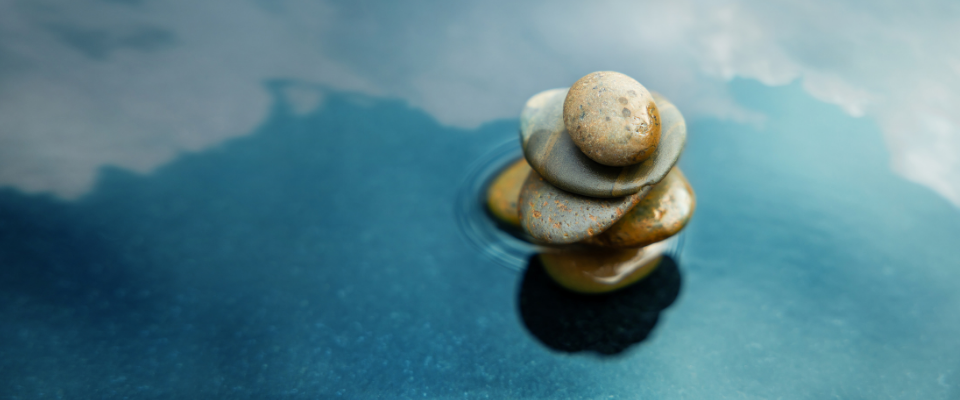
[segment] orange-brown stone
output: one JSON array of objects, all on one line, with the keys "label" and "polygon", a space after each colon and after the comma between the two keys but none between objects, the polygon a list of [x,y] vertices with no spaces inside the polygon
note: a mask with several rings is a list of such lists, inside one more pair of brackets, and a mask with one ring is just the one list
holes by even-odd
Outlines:
[{"label": "orange-brown stone", "polygon": [[664,240],[676,234],[687,225],[696,207],[696,198],[691,186],[679,168],[674,167],[639,203],[609,229],[594,237],[587,239],[585,243],[602,246],[620,248],[639,247]]},{"label": "orange-brown stone", "polygon": [[521,158],[506,168],[496,177],[488,188],[487,193],[487,205],[492,214],[499,220],[503,222],[516,227],[520,227],[520,219],[518,203],[521,189],[525,181],[532,170],[525,159]]},{"label": "orange-brown stone", "polygon": [[560,285],[570,290],[582,293],[601,293],[613,291],[627,286],[640,280],[650,274],[658,265],[666,248],[666,244],[662,242],[638,249],[610,249],[589,247],[560,249],[539,254],[542,265],[549,275]]}]

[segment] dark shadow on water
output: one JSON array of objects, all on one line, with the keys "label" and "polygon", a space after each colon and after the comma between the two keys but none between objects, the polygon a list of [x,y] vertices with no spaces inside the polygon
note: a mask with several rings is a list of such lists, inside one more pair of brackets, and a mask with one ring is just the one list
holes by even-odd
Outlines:
[{"label": "dark shadow on water", "polygon": [[592,351],[604,355],[617,354],[646,339],[657,323],[660,312],[671,305],[678,296],[682,280],[677,263],[669,257],[664,257],[661,265],[642,281],[615,292],[599,295],[585,295],[572,292],[561,287],[548,276],[537,256],[532,256],[523,278],[518,298],[520,315],[527,329],[546,346],[555,350],[570,352]]}]

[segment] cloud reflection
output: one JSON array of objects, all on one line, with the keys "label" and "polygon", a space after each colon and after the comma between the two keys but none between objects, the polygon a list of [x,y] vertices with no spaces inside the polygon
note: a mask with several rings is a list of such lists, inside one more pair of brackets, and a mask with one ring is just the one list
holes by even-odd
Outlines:
[{"label": "cloud reflection", "polygon": [[[100,165],[115,165],[146,172],[184,151],[196,151],[249,132],[265,117],[270,98],[262,83],[274,79],[289,79],[406,100],[447,124],[470,127],[495,118],[514,118],[527,97],[542,89],[568,85],[589,71],[608,69],[623,71],[674,100],[691,117],[713,116],[741,121],[760,121],[764,116],[737,103],[730,95],[727,81],[738,76],[776,86],[799,80],[810,96],[837,105],[851,115],[874,118],[884,133],[895,172],[935,190],[960,206],[960,44],[952,39],[960,36],[960,5],[945,1],[913,3],[875,2],[786,1],[773,4],[757,0],[649,2],[499,2],[450,3],[425,1],[400,4],[379,1],[333,2],[299,0],[234,2],[225,0],[193,1],[0,0],[0,184],[76,198],[90,188]],[[306,95],[305,109],[323,104]]]}]

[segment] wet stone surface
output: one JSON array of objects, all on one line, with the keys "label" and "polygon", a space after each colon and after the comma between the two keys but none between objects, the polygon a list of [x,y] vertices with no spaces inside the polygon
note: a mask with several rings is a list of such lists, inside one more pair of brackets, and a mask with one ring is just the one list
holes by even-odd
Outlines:
[{"label": "wet stone surface", "polygon": [[564,124],[572,140],[583,153],[591,159],[601,164],[611,166],[625,166],[635,164],[649,158],[656,150],[661,134],[661,125],[660,116],[652,96],[646,88],[634,79],[618,72],[601,71],[586,75],[571,86],[563,104],[563,118]]},{"label": "wet stone surface", "polygon": [[628,196],[602,199],[588,197],[564,191],[550,184],[534,171],[530,173],[520,193],[520,210],[521,226],[525,232],[538,242],[550,244],[567,244],[581,241],[599,234],[611,226],[622,217],[649,191],[650,187]]},{"label": "wet stone surface", "polygon": [[686,178],[678,167],[674,167],[668,175],[659,183],[625,216],[614,224],[610,229],[585,241],[590,244],[611,247],[639,247],[664,240],[678,233],[684,228],[694,212],[696,204],[695,193]]},{"label": "wet stone surface", "polygon": [[686,142],[686,124],[678,109],[666,99],[653,92],[652,96],[657,105],[662,121],[660,142],[655,152],[643,162],[625,167],[614,167],[600,164],[587,157],[576,145],[567,132],[562,120],[562,110],[566,89],[553,89],[533,96],[527,103],[521,115],[521,141],[525,156],[532,168],[551,184],[566,191],[591,197],[604,198],[624,196],[638,192],[641,188],[660,182],[678,160]]},{"label": "wet stone surface", "polygon": [[502,222],[515,227],[520,227],[520,221],[518,204],[520,191],[526,179],[531,172],[531,168],[525,159],[521,158],[503,170],[492,182],[487,191],[487,204],[488,208],[495,217]]},{"label": "wet stone surface", "polygon": [[667,246],[663,242],[636,249],[612,249],[574,246],[543,253],[539,257],[545,270],[558,284],[570,290],[582,293],[601,293],[613,291],[629,285],[642,279],[655,269]]}]

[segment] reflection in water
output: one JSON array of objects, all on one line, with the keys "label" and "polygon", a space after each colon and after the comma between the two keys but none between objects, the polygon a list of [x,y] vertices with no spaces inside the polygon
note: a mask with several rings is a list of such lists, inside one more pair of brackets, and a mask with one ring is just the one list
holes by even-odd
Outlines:
[{"label": "reflection in water", "polygon": [[571,292],[556,284],[547,274],[537,256],[532,256],[522,281],[518,300],[521,317],[528,330],[544,344],[553,349],[568,352],[591,351],[608,355],[616,354],[645,339],[657,323],[660,312],[673,303],[680,291],[681,277],[677,264],[672,257],[664,257],[659,267],[643,280],[624,289],[601,295],[587,295]]}]

